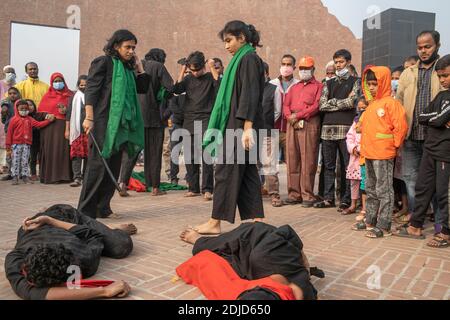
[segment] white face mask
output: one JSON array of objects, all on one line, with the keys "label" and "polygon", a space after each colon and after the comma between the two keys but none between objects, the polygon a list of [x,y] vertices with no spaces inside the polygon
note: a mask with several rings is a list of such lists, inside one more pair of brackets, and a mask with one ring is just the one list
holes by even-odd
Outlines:
[{"label": "white face mask", "polygon": [[8,82],[14,82],[16,78],[16,74],[12,73],[6,73],[5,76],[6,74],[5,80]]},{"label": "white face mask", "polygon": [[22,117],[27,117],[29,115],[29,111],[19,111],[19,115]]},{"label": "white face mask", "polygon": [[301,81],[306,81],[304,82],[311,80],[313,76],[312,74],[312,70],[300,70],[299,72],[299,76]]},{"label": "white face mask", "polygon": [[346,76],[349,72],[349,69],[347,68],[345,68],[339,71],[336,71],[336,75],[341,78]]}]

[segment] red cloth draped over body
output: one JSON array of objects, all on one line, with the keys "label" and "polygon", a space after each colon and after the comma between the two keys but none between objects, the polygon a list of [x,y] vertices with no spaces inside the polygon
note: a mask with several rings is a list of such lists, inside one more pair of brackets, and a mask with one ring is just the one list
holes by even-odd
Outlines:
[{"label": "red cloth draped over body", "polygon": [[203,251],[181,265],[176,269],[177,275],[181,278],[188,284],[196,286],[204,295],[208,300],[236,300],[244,292],[252,289],[256,287],[260,287],[271,290],[280,296],[281,300],[296,300],[291,287],[276,282],[269,277],[252,281],[241,279],[231,266],[225,259],[210,251]]},{"label": "red cloth draped over body", "polygon": [[[39,104],[38,109],[40,113],[46,113],[55,115],[56,118],[60,120],[65,120],[67,115],[59,113],[58,104],[63,104],[66,108],[68,107],[69,99],[74,94],[68,87],[63,75],[60,73],[54,73],[51,77],[50,86],[49,90],[44,96]],[[53,88],[53,81],[59,76],[64,82],[65,86],[63,90],[59,91]]]}]

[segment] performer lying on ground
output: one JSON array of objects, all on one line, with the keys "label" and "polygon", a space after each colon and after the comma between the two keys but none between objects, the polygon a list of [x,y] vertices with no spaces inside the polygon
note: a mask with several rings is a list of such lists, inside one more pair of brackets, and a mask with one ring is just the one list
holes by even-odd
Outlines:
[{"label": "performer lying on ground", "polygon": [[289,226],[276,227],[263,223],[243,223],[239,228],[216,237],[202,237],[195,230],[187,229],[180,236],[183,241],[194,245],[193,252],[194,257],[176,269],[178,275],[187,283],[197,286],[208,299],[215,300],[313,300],[317,300],[317,292],[310,280],[311,275],[324,278],[324,272],[314,267],[310,269],[308,261],[303,251],[303,243],[294,230]]},{"label": "performer lying on ground", "polygon": [[126,297],[130,291],[129,285],[121,280],[103,288],[83,288],[71,291],[66,285],[73,271],[79,267],[83,279],[94,276],[99,266],[101,256],[119,259],[127,257],[133,249],[133,243],[130,235],[136,234],[138,229],[133,225],[124,225],[116,229],[111,229],[97,221],[81,214],[71,206],[63,205],[56,205],[32,218],[25,219],[21,228],[19,229],[17,243],[14,250],[7,255],[5,262],[5,269],[6,275],[15,293],[24,300],[84,300],[101,298]]}]

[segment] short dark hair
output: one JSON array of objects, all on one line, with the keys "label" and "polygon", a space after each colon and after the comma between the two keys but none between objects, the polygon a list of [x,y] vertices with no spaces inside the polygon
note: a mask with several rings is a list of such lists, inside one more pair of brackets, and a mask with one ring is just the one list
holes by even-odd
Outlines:
[{"label": "short dark hair", "polygon": [[236,37],[243,35],[245,36],[246,41],[254,47],[263,47],[260,43],[260,32],[256,30],[255,26],[251,24],[248,25],[242,21],[237,20],[231,21],[227,23],[223,29],[218,34],[219,38],[223,41],[226,34],[230,34]]},{"label": "short dark hair", "polygon": [[368,103],[364,95],[361,95],[357,100],[358,105],[361,101],[362,102],[367,105],[368,105]]},{"label": "short dark hair", "polygon": [[28,104],[32,104],[34,108],[35,111],[37,111],[37,107],[34,101],[35,100],[30,99],[26,99],[26,101]]},{"label": "short dark hair", "polygon": [[205,56],[203,52],[197,51],[195,51],[189,55],[186,62],[190,69],[192,66],[195,70],[199,70],[203,68],[205,66],[206,62]]},{"label": "short dark hair", "polygon": [[75,263],[74,254],[62,244],[48,244],[44,245],[39,245],[28,250],[25,257],[24,269],[27,281],[38,288],[47,288],[60,285],[66,282],[69,276],[67,272],[68,268]]},{"label": "short dark hair", "polygon": [[258,301],[281,300],[280,296],[271,290],[261,287],[256,287],[254,288],[246,291],[241,294],[238,298],[238,300],[245,301],[253,301],[257,300]]},{"label": "short dark hair", "polygon": [[28,70],[28,66],[31,65],[36,65],[34,66],[38,67],[38,64],[34,62],[28,62],[27,64],[26,62],[25,68],[25,72],[29,71]]},{"label": "short dark hair", "polygon": [[436,69],[438,71],[446,69],[449,65],[450,67],[450,54],[449,54],[445,56],[441,58],[440,58],[436,64],[435,70]]},{"label": "short dark hair", "polygon": [[18,109],[19,106],[24,106],[24,105],[28,106],[28,101],[24,99],[20,99],[18,100],[17,100],[15,105]]},{"label": "short dark hair", "polygon": [[428,34],[431,35],[436,45],[440,44],[440,34],[439,32],[435,30],[431,31],[430,30],[426,30],[424,31],[423,31],[418,35],[416,39],[416,43],[417,43],[419,38],[423,36]]},{"label": "short dark hair", "polygon": [[221,59],[216,57],[217,58],[213,58],[214,62],[216,63],[220,63],[222,67],[223,65],[224,67],[222,60]]},{"label": "short dark hair", "polygon": [[145,59],[146,60],[159,62],[163,64],[165,64],[167,55],[166,54],[164,50],[159,48],[153,48],[146,54]]},{"label": "short dark hair", "polygon": [[6,91],[9,92],[11,90],[16,91],[16,94],[17,92],[20,96],[20,91],[15,87],[11,87]]},{"label": "short dark hair", "polygon": [[268,63],[264,62],[263,61],[263,65],[265,73],[268,74],[270,69],[269,70],[269,66]]},{"label": "short dark hair", "polygon": [[83,80],[86,81],[87,81],[88,77],[87,75],[80,75],[77,81],[77,82],[76,86],[79,87],[79,86]]},{"label": "short dark hair", "polygon": [[351,61],[352,59],[352,54],[346,49],[343,49],[339,50],[334,54],[333,59],[334,60],[341,57],[345,59],[347,61]]},{"label": "short dark hair", "polygon": [[281,60],[284,60],[282,59],[288,58],[292,59],[294,67],[295,66],[296,66],[297,59],[296,61],[296,59],[293,55],[289,54],[285,54],[282,58]]},{"label": "short dark hair", "polygon": [[366,81],[378,81],[378,79],[377,79],[375,74],[372,70],[368,70],[366,74]]},{"label": "short dark hair", "polygon": [[411,60],[415,60],[413,61],[418,62],[420,59],[420,57],[416,55],[412,55],[414,56],[410,56],[404,61],[406,62]]},{"label": "short dark hair", "polygon": [[352,64],[348,66],[348,69],[352,72],[357,76],[358,76],[358,73],[355,66]]},{"label": "short dark hair", "polygon": [[[127,41],[131,41],[135,40],[136,44],[138,43],[136,36],[130,31],[125,29],[121,29],[114,32],[114,33],[108,41],[103,50],[106,55],[109,56],[119,58],[119,55],[117,51],[114,47],[116,46],[114,45],[119,45]],[[133,69],[136,63],[135,58],[132,58],[127,64],[128,69]]]},{"label": "short dark hair", "polygon": [[395,68],[392,70],[392,73],[398,72],[403,73],[405,69],[403,66],[399,66]]}]

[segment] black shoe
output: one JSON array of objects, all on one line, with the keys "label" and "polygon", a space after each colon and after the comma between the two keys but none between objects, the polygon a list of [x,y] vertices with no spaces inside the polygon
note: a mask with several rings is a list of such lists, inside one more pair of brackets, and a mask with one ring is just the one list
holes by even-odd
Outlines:
[{"label": "black shoe", "polygon": [[299,205],[303,203],[303,202],[304,201],[300,200],[289,199],[291,198],[287,199],[283,201],[283,205]]},{"label": "black shoe", "polygon": [[11,175],[7,175],[3,177],[0,179],[0,181],[9,181],[13,180],[13,177]]},{"label": "black shoe", "polygon": [[336,206],[334,202],[326,200],[324,200],[324,201],[316,203],[315,203],[313,207],[318,209],[335,208]]},{"label": "black shoe", "polygon": [[314,207],[314,204],[318,202],[316,201],[304,201],[302,205],[303,208],[310,208]]},{"label": "black shoe", "polygon": [[71,185],[70,183],[70,187],[75,187],[73,188],[77,187],[80,187],[82,184],[82,180],[80,179],[75,179],[75,180]]}]

